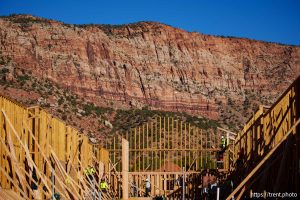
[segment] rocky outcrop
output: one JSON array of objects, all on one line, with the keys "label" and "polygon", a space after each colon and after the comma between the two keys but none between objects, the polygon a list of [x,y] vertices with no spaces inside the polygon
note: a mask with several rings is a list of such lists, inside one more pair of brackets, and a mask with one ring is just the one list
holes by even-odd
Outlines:
[{"label": "rocky outcrop", "polygon": [[67,25],[59,22],[37,18],[30,16],[13,16],[0,18],[0,49],[2,57],[10,60],[9,62],[33,73],[36,77],[48,79],[90,101],[94,102],[100,106],[108,106],[117,108],[142,107],[147,106],[153,109],[186,112],[190,114],[206,116],[215,119],[219,117],[219,106],[227,103],[228,98],[238,101],[245,102],[245,90],[252,90],[258,95],[274,98],[288,86],[300,73],[300,48],[269,43],[240,38],[224,38],[189,32],[158,23],[150,22],[144,22],[119,26],[90,25],[86,26]]}]

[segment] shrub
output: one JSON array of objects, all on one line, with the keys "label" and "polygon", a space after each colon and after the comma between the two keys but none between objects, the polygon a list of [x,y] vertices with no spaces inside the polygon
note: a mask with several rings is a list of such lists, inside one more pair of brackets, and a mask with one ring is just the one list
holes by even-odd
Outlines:
[{"label": "shrub", "polygon": [[62,105],[63,101],[64,103],[64,98],[62,97],[60,97],[58,101],[58,105]]},{"label": "shrub", "polygon": [[23,75],[17,76],[17,81],[23,83],[24,83],[31,78],[26,74]]},{"label": "shrub", "polygon": [[[9,69],[5,68],[3,68],[0,70],[0,74],[5,74],[9,72]],[[0,64],[1,64],[1,63],[0,62]]]},{"label": "shrub", "polygon": [[57,109],[57,112],[62,113],[63,113],[63,110],[59,109]]},{"label": "shrub", "polygon": [[35,88],[37,85],[36,81],[35,83],[34,81],[31,86],[33,88]]},{"label": "shrub", "polygon": [[92,114],[92,113],[95,108],[94,104],[90,103],[85,104],[83,107],[84,112],[85,110],[85,115],[87,116],[91,114]]},{"label": "shrub", "polygon": [[65,115],[62,115],[62,120],[65,120],[63,121],[67,120],[67,115],[63,114]]},{"label": "shrub", "polygon": [[48,108],[50,107],[50,103],[46,103],[42,105],[43,107]]}]

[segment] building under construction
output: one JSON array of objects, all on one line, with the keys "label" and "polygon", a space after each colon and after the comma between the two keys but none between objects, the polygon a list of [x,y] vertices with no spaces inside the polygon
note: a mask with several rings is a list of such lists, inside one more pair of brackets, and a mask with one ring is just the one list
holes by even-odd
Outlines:
[{"label": "building under construction", "polygon": [[[125,133],[116,133],[103,145],[95,144],[84,134],[48,113],[39,107],[33,107],[27,108],[3,96],[0,97],[0,199],[101,199],[105,200],[118,199],[242,199],[254,197],[270,197],[275,194],[281,197],[296,197],[299,190],[300,170],[300,78],[299,76],[271,107],[261,106],[248,121],[240,132],[236,133],[220,128],[211,131],[203,130],[177,118],[157,116],[145,123],[129,130]],[[100,186],[103,181],[108,184],[104,191]],[[146,191],[145,182],[149,182],[151,186],[150,190]]]}]

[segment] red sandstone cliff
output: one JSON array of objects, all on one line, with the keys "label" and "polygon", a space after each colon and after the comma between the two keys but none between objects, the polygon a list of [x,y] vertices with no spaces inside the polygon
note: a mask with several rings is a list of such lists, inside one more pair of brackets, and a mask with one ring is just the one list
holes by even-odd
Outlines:
[{"label": "red sandstone cliff", "polygon": [[80,26],[68,25],[58,22],[36,18],[29,16],[16,16],[0,18],[0,56],[10,58],[10,64],[20,67],[32,72],[36,77],[49,79],[56,83],[101,106],[111,106],[119,108],[137,107],[141,108],[146,105],[153,109],[177,111],[183,111],[190,114],[207,116],[211,118],[218,118],[220,114],[219,107],[226,105],[229,99],[235,102],[244,102],[248,91],[265,98],[266,102],[274,100],[300,73],[300,48],[238,38],[224,38],[188,32],[158,23],[150,22],[144,22],[120,26]]}]

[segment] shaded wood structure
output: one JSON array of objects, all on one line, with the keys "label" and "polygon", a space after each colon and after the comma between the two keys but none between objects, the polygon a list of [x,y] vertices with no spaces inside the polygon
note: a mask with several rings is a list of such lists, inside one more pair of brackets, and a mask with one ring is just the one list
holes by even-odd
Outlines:
[{"label": "shaded wood structure", "polygon": [[233,192],[226,198],[230,200],[232,196],[239,197],[236,199],[250,198],[251,191],[258,192],[295,192],[300,190],[299,179],[300,139],[300,76],[294,82],[271,107],[260,106],[258,110],[246,124],[244,128],[239,134],[231,146],[232,151],[227,153],[232,154],[233,160],[230,164],[233,170],[229,178],[234,181],[235,188]]},{"label": "shaded wood structure", "polygon": [[98,173],[97,176],[101,177],[105,171],[107,172],[109,165],[108,151],[98,145],[91,144],[88,137],[81,133],[77,130],[67,125],[62,121],[54,117],[39,107],[26,108],[11,100],[3,96],[0,96],[0,183],[1,189],[11,190],[18,194],[25,199],[48,199],[56,192],[65,199],[89,199],[92,193],[91,184],[95,184],[85,176],[84,170],[89,166],[94,166]]},{"label": "shaded wood structure", "polygon": [[0,200],[23,200],[23,198],[21,197],[15,192],[11,190],[4,190],[0,189]]}]

